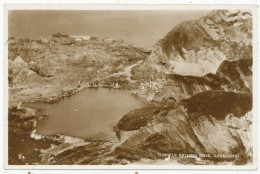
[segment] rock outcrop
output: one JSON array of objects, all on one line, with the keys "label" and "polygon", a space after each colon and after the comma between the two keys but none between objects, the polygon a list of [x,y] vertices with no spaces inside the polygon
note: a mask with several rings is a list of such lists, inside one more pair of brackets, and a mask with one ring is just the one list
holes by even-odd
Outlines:
[{"label": "rock outcrop", "polygon": [[155,100],[161,101],[168,98],[174,98],[175,100],[179,100],[193,96],[195,94],[209,90],[221,90],[226,91],[245,92],[252,93],[252,59],[239,59],[241,60],[231,61],[226,60],[222,62],[217,71],[216,74],[209,73],[201,77],[195,76],[186,76],[175,74],[167,74],[167,81],[163,87],[159,89],[157,93],[155,94],[154,99]]},{"label": "rock outcrop", "polygon": [[[190,21],[186,21],[178,25],[163,38],[156,43],[151,54],[146,62],[139,66],[139,68],[133,69],[133,78],[138,79],[153,80],[158,78],[164,73],[172,73],[182,75],[202,76],[211,73],[215,74],[220,64],[225,60],[229,60],[229,61],[242,59],[252,58],[252,17],[250,12],[244,11],[238,11],[216,10],[218,11],[213,11],[208,15],[197,20]],[[144,75],[142,74],[150,74],[150,76]]]},{"label": "rock outcrop", "polygon": [[[123,138],[126,131],[136,131],[130,136],[116,148],[112,155],[119,159],[125,159],[131,161],[138,161],[143,158],[152,159],[165,159],[158,153],[177,154],[211,154],[211,163],[219,160],[213,154],[235,154],[240,157],[232,157],[238,164],[247,163],[248,153],[252,153],[252,137],[251,133],[252,125],[252,116],[250,112],[252,108],[252,98],[251,94],[219,91],[208,91],[193,96],[178,103],[172,100],[151,104],[141,109],[135,110],[128,113],[118,122],[117,126],[120,131]],[[191,164],[196,163],[192,160]]]},{"label": "rock outcrop", "polygon": [[13,60],[15,61],[9,60],[8,65],[8,70],[9,84],[15,85],[19,84],[20,85],[28,85],[28,84],[32,85],[38,83],[42,83],[43,80],[41,76],[40,76],[34,71],[30,70],[30,69],[27,63],[19,56]]}]

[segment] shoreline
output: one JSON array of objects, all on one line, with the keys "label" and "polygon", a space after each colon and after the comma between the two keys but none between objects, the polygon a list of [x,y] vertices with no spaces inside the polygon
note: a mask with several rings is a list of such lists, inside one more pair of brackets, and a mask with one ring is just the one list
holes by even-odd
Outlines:
[{"label": "shoreline", "polygon": [[[37,122],[45,118],[45,116],[43,115],[37,115],[37,112],[39,109],[28,107],[23,106],[24,103],[27,103],[27,101],[25,102],[20,102],[18,105],[14,106],[8,106],[9,110],[15,109],[20,110],[24,110],[25,112],[24,114],[20,115],[20,118],[31,118],[32,116],[33,124],[32,129],[28,132],[25,133],[30,135],[28,136],[33,139],[37,142],[38,141],[44,141],[48,140],[50,141],[54,141],[59,145],[56,145],[52,143],[47,143],[46,146],[50,146],[49,148],[45,149],[40,149],[40,154],[37,156],[41,156],[46,158],[45,156],[52,151],[54,147],[52,146],[55,146],[56,151],[62,151],[71,150],[74,148],[82,145],[82,142],[90,143],[95,142],[102,142],[107,143],[113,146],[116,144],[111,138],[93,138],[81,137],[65,135],[61,134],[49,135],[43,135],[39,134],[36,132]],[[69,97],[78,93],[88,88],[106,88],[122,90],[126,90],[130,93],[129,94],[137,98],[143,102],[145,103],[144,99],[132,93],[132,90],[121,88],[113,88],[102,85],[94,86],[86,85],[85,85],[78,87],[77,85],[76,87],[69,90],[65,93],[60,93],[63,95],[59,95],[55,98],[53,98],[46,100],[46,96],[43,96],[39,99],[32,98],[34,99],[28,101],[28,103],[41,102],[47,103],[50,104],[57,102],[67,97]],[[71,144],[69,148],[63,149],[62,146],[66,144]],[[12,111],[8,111],[8,126],[10,121],[9,116],[11,113],[12,115]],[[74,140],[72,144],[67,140],[66,139]],[[43,161],[39,161],[36,163],[41,164],[42,162]],[[122,114],[121,118],[124,116]],[[22,127],[22,129],[26,129],[24,128]],[[48,164],[50,163],[45,163]]]},{"label": "shoreline", "polygon": [[[61,153],[83,145],[90,145],[94,143],[98,143],[105,144],[105,143],[112,144],[113,142],[109,139],[84,138],[82,137],[70,136],[61,134],[49,135],[43,135],[36,133],[36,127],[38,121],[44,118],[43,116],[35,115],[33,116],[29,115],[25,116],[21,116],[21,114],[17,114],[21,117],[16,119],[15,120],[13,125],[12,121],[14,121],[10,118],[8,118],[9,130],[9,134],[17,134],[18,141],[16,138],[15,140],[8,138],[9,146],[14,141],[22,142],[26,144],[28,142],[23,139],[29,139],[28,143],[33,144],[35,144],[27,156],[24,151],[18,153],[14,156],[9,154],[9,163],[10,165],[19,163],[23,164],[27,164],[23,159],[23,155],[26,160],[30,155],[32,159],[37,159],[43,157],[47,155],[51,156],[52,153],[61,152],[57,154],[59,155]],[[12,115],[15,110],[19,112],[25,110],[24,115],[26,112],[27,108],[20,107],[22,108],[9,108],[9,115]],[[28,164],[50,164],[49,162],[44,163],[43,158]],[[19,128],[23,133],[16,132]],[[53,146],[55,147],[55,151],[53,151]],[[17,161],[13,163],[10,160]],[[42,148],[37,148],[39,146]],[[20,147],[16,149],[19,150]],[[30,110],[34,109],[29,108]]]}]

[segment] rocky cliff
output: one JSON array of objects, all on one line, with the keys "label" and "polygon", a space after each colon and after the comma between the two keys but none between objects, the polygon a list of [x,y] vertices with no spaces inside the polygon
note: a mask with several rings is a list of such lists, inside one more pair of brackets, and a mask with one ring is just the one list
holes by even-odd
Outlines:
[{"label": "rocky cliff", "polygon": [[244,11],[238,11],[216,10],[218,11],[213,11],[208,15],[197,20],[183,22],[176,26],[162,39],[158,41],[154,47],[152,52],[147,61],[132,71],[133,75],[133,78],[138,79],[142,78],[148,80],[153,80],[159,78],[161,78],[162,74],[169,73],[184,75],[202,76],[211,73],[215,74],[220,64],[225,60],[252,59],[252,16],[250,12]]},{"label": "rocky cliff", "polygon": [[[178,25],[163,38],[157,42],[150,56],[141,64],[132,69],[132,78],[151,82],[147,87],[143,86],[136,94],[140,96],[149,93],[150,103],[140,109],[129,112],[117,123],[117,135],[121,140],[121,144],[110,154],[117,159],[127,160],[132,162],[141,161],[145,159],[156,160],[154,159],[172,160],[182,164],[224,164],[229,161],[237,165],[251,163],[253,150],[252,127],[252,64],[253,60],[252,53],[252,17],[250,12],[218,10],[212,12],[206,16],[194,21],[186,21]],[[196,154],[196,158],[192,157],[182,158],[179,154]],[[230,158],[221,156],[217,154],[229,154]],[[198,154],[209,154],[206,158]],[[155,87],[154,83],[161,83]]]},{"label": "rocky cliff", "polygon": [[[234,160],[236,164],[243,164],[248,163],[249,153],[252,153],[252,116],[251,112],[252,106],[252,95],[245,93],[239,93],[219,91],[208,91],[193,96],[178,103],[172,100],[161,102],[155,102],[143,108],[131,112],[126,115],[119,121],[117,125],[121,133],[124,140],[121,145],[116,148],[112,155],[119,159],[125,159],[131,161],[138,161],[143,158],[150,159],[164,159],[167,157],[158,155],[159,153],[176,154],[179,158],[179,154],[210,154],[209,161],[202,161],[206,164],[221,162],[221,157],[218,158],[213,155],[220,154],[234,154],[238,155],[227,159],[223,158],[222,161]],[[186,163],[197,164],[198,160],[193,160]],[[132,134],[125,134],[129,131],[132,131]],[[126,141],[124,135],[128,136]],[[183,159],[177,158],[179,162]]]},{"label": "rocky cliff", "polygon": [[239,92],[245,92],[252,93],[252,59],[239,59],[241,60],[231,61],[226,60],[222,62],[215,74],[210,73],[203,76],[185,76],[177,74],[166,74],[167,81],[163,87],[158,90],[153,99],[161,101],[168,98],[173,98],[176,100],[178,100],[190,97],[198,93],[209,90],[218,90]]}]

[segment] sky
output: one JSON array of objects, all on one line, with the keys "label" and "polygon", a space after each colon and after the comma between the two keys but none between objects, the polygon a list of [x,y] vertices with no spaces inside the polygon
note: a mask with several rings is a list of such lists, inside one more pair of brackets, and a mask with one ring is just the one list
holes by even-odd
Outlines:
[{"label": "sky", "polygon": [[48,36],[58,32],[69,35],[78,36],[94,36],[102,38],[122,39],[141,47],[150,48],[160,39],[164,37],[172,28],[183,21],[199,19],[201,17],[206,15],[211,11],[192,10],[194,11],[159,11],[161,10],[153,11],[128,11],[112,10],[108,11],[100,10],[83,10],[79,11],[71,10],[37,10],[39,11],[31,10],[24,11],[9,11],[8,20],[8,37],[24,38],[27,37],[36,39],[43,36]]}]

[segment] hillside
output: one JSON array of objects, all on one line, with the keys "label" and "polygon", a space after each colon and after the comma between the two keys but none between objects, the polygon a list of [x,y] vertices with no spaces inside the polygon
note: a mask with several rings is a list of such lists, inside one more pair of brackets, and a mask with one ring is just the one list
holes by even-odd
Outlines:
[{"label": "hillside", "polygon": [[89,37],[89,39],[81,39],[57,33],[47,37],[43,37],[38,40],[9,38],[8,57],[9,71],[8,75],[9,83],[10,100],[9,104],[14,106],[22,100],[24,101],[52,100],[56,100],[60,97],[89,86],[98,85],[110,87],[112,83],[118,83],[121,88],[134,88],[135,85],[129,82],[128,72],[125,73],[125,69],[141,62],[149,55],[149,52],[144,49],[131,45],[126,42],[121,40],[101,39],[94,37]]}]

